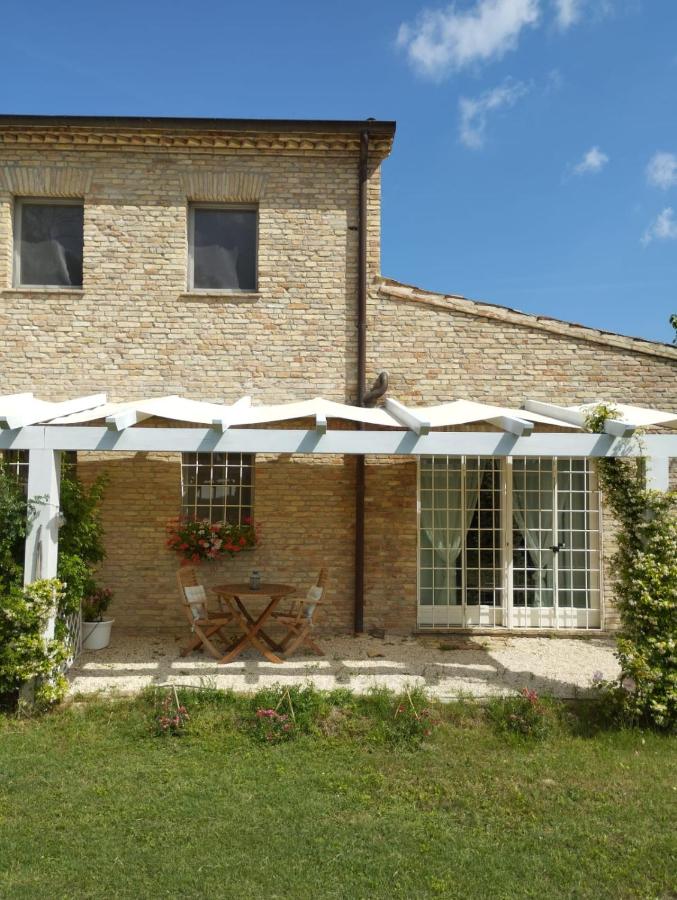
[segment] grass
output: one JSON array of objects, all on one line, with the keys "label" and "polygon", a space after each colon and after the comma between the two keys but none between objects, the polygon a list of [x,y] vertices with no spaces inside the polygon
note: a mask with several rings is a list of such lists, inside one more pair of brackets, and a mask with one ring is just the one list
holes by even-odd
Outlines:
[{"label": "grass", "polygon": [[191,718],[181,737],[152,735],[158,705],[150,694],[132,699],[82,701],[37,720],[0,719],[0,897],[5,898],[286,898],[444,898],[674,897],[677,857],[673,832],[677,767],[674,738],[636,731],[595,731],[585,719],[565,717],[540,741],[499,732],[496,706],[490,716],[472,703],[447,706],[432,735],[409,741],[392,730],[394,699],[384,694],[360,701],[350,695],[293,697],[299,730],[291,741],[267,745],[248,724],[257,702],[273,703],[274,693],[255,701],[207,691],[181,694]]}]

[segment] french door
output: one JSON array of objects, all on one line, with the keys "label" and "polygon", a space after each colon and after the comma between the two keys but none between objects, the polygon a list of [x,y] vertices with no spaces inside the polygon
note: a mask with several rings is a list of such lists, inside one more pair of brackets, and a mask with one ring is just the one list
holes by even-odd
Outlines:
[{"label": "french door", "polygon": [[418,623],[420,628],[473,627],[599,628],[601,623],[600,534],[598,496],[587,460],[577,459],[450,457],[423,457],[419,466],[419,504]]}]

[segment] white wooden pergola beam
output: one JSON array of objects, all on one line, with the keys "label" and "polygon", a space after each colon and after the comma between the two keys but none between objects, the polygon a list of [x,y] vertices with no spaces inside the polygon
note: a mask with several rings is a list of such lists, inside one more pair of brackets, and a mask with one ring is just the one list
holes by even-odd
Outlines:
[{"label": "white wooden pergola beam", "polygon": [[524,419],[502,415],[485,420],[489,423],[494,425],[502,430],[518,436],[527,437],[532,434],[534,427],[534,423]]},{"label": "white wooden pergola beam", "polygon": [[677,434],[643,435],[641,440],[617,438],[611,435],[583,433],[536,432],[527,438],[500,432],[432,432],[427,435],[417,435],[411,431],[330,429],[323,436],[313,429],[256,428],[232,428],[222,433],[213,428],[140,427],[114,432],[104,426],[29,426],[18,431],[0,431],[0,449],[37,449],[60,450],[206,452],[390,455],[400,456],[441,455],[453,456],[472,455],[504,457],[514,455],[556,457],[611,457],[615,456],[668,458],[677,457]]},{"label": "white wooden pergola beam", "polygon": [[[579,427],[585,427],[586,421],[586,415],[580,411],[549,403],[531,400],[526,400],[523,405],[525,410],[548,416]],[[637,426],[631,423],[613,419],[609,419],[605,422],[604,433],[619,437],[630,437],[636,432]]]},{"label": "white wooden pergola beam", "polygon": [[406,427],[411,431],[420,436],[424,436],[429,434],[431,427],[430,422],[419,418],[415,413],[403,404],[392,398],[386,398],[384,402],[384,406],[387,412],[398,422]]},{"label": "white wooden pergola beam", "polygon": [[214,427],[222,432],[226,432],[236,419],[231,413],[238,410],[242,411],[243,409],[250,408],[252,404],[251,396],[244,396],[236,401],[230,406],[225,408],[226,412],[221,417],[214,419],[213,423]]},{"label": "white wooden pergola beam", "polygon": [[136,408],[131,408],[114,414],[105,418],[106,426],[113,431],[121,431],[149,418],[153,418],[151,414],[143,412]]},{"label": "white wooden pergola beam", "polygon": [[28,402],[25,409],[18,412],[0,416],[0,428],[15,429],[33,425],[39,422],[64,416],[102,406],[106,403],[106,394],[96,394],[50,404]]},{"label": "white wooden pergola beam", "polygon": [[0,395],[0,408],[6,404],[13,404],[30,401],[34,399],[34,395],[31,391],[26,393],[20,393],[9,395]]}]

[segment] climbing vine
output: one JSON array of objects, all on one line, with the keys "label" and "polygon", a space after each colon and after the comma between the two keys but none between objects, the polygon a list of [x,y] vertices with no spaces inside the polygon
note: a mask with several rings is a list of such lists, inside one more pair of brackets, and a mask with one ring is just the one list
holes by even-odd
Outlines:
[{"label": "climbing vine", "polygon": [[[612,575],[621,624],[617,647],[622,676],[617,683],[606,684],[604,688],[617,704],[624,720],[670,729],[677,725],[677,493],[646,489],[643,460],[616,457],[598,459],[597,466],[600,489],[618,525],[617,550],[611,561]],[[588,430],[599,433],[603,431],[605,421],[618,415],[613,408],[601,405],[593,410],[587,421]]]}]

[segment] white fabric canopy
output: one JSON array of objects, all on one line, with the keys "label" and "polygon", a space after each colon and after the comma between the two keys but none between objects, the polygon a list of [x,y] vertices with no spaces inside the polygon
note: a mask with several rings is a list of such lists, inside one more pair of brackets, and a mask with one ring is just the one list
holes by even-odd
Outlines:
[{"label": "white fabric canopy", "polygon": [[[673,428],[677,428],[677,414],[654,409],[610,402],[602,401],[611,408],[617,411],[617,417],[641,427],[656,425]],[[568,407],[573,411],[579,411],[586,414],[594,409],[599,403],[590,403],[577,406]]]},{"label": "white fabric canopy", "polygon": [[[490,423],[499,428],[514,431],[514,427],[531,423],[576,431],[581,430],[583,414],[597,404],[567,407],[538,404],[554,414],[498,406],[461,399],[430,406],[407,406],[395,400],[384,401],[387,407],[361,408],[318,397],[302,401],[268,405],[253,405],[249,397],[244,397],[232,404],[210,403],[177,396],[167,396],[123,402],[108,402],[105,393],[57,402],[48,402],[27,393],[0,396],[0,427],[12,429],[36,424],[51,425],[75,425],[107,419],[108,426],[123,430],[151,417],[202,425],[227,428],[313,418],[323,423],[328,419],[339,419],[372,426],[405,430],[422,426],[421,434],[430,429],[450,428],[475,423]],[[613,404],[621,418],[638,426],[660,425],[677,428],[677,414],[621,404]],[[563,418],[558,418],[555,413],[558,408]]]}]

